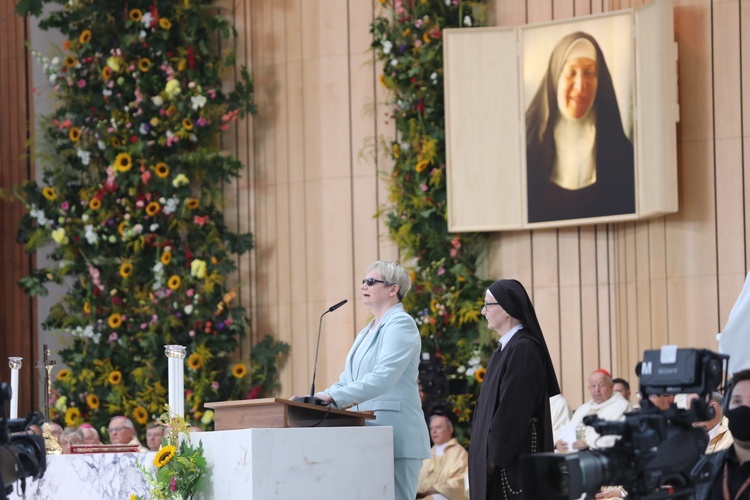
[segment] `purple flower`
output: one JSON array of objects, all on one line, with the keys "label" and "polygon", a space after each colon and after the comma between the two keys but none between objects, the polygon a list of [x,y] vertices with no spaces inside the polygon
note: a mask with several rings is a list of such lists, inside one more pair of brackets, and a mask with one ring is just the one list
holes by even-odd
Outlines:
[{"label": "purple flower", "polygon": [[177,490],[176,483],[176,478],[173,476],[170,483],[170,488],[172,492],[175,492]]}]

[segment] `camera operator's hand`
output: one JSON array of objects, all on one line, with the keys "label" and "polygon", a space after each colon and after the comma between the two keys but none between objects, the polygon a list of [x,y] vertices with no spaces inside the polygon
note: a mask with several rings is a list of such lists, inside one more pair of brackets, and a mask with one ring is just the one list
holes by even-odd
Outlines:
[{"label": "camera operator's hand", "polygon": [[596,494],[594,498],[597,499],[622,498],[625,496],[623,488],[615,487],[610,487],[603,490]]}]

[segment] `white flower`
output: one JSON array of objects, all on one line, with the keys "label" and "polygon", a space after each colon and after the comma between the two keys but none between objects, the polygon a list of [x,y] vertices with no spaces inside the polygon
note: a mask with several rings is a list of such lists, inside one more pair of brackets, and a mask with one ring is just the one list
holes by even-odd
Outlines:
[{"label": "white flower", "polygon": [[468,15],[466,15],[463,20],[463,24],[468,27],[471,27],[472,25],[471,17]]},{"label": "white flower", "polygon": [[430,76],[430,78],[433,84],[435,84],[437,83],[438,75],[436,72],[433,72]]},{"label": "white flower", "polygon": [[154,232],[159,228],[159,224],[157,223],[153,223],[155,224],[151,224],[150,228],[149,226],[149,230],[150,232]]},{"label": "white flower", "polygon": [[139,133],[142,135],[147,135],[149,131],[148,129],[148,125],[146,123],[142,123],[139,128]]},{"label": "white flower", "polygon": [[90,163],[90,159],[91,153],[78,148],[76,148],[77,152],[77,156],[81,159],[81,161],[84,166],[88,166]]},{"label": "white flower", "polygon": [[54,83],[55,82],[57,78],[57,74],[54,73],[49,75],[49,79],[50,83]]},{"label": "white flower", "polygon": [[184,307],[184,311],[186,315],[191,315],[193,311],[193,307],[192,305],[188,305]]},{"label": "white flower", "polygon": [[85,237],[87,241],[90,245],[94,245],[99,242],[99,237],[95,230],[93,225],[87,225],[84,227],[85,233]]},{"label": "white flower", "polygon": [[393,59],[392,61],[391,59],[390,65],[394,67],[398,65],[398,61],[397,59]]},{"label": "white flower", "polygon": [[148,33],[144,30],[141,30],[139,33],[139,38],[140,40],[144,40],[146,38],[147,34]]},{"label": "white flower", "polygon": [[105,143],[101,140],[100,140],[98,141],[97,142],[97,146],[100,150],[104,151],[106,148],[106,147]]},{"label": "white flower", "polygon": [[391,52],[392,48],[392,42],[389,40],[385,40],[382,45],[383,49],[382,49],[384,54],[388,54]]},{"label": "white flower", "polygon": [[163,103],[163,99],[161,96],[157,95],[151,98],[152,102],[155,106],[161,106]]},{"label": "white flower", "polygon": [[470,377],[475,375],[476,371],[477,371],[478,367],[472,367],[466,370],[466,375]]},{"label": "white flower", "polygon": [[153,19],[151,14],[150,12],[146,12],[142,14],[141,22],[145,28],[149,28],[151,25]]},{"label": "white flower", "polygon": [[466,371],[466,367],[462,365],[458,367],[457,370],[458,373],[465,373]]},{"label": "white flower", "polygon": [[59,57],[55,56],[51,61],[51,65],[56,66],[58,65],[60,61]]},{"label": "white flower", "polygon": [[167,201],[162,210],[163,214],[169,215],[175,212],[177,208],[179,203],[178,199],[173,197],[168,200]]},{"label": "white flower", "polygon": [[200,95],[196,96],[191,96],[192,109],[196,111],[204,107],[207,101],[207,97]]}]

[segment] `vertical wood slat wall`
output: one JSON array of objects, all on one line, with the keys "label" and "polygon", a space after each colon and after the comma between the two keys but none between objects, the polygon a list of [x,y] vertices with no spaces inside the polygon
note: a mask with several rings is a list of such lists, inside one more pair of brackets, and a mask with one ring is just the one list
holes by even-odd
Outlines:
[{"label": "vertical wood slat wall", "polygon": [[28,411],[35,410],[37,376],[35,366],[36,354],[34,304],[17,285],[17,281],[29,272],[33,260],[15,240],[24,210],[22,204],[12,200],[13,187],[33,177],[33,164],[27,156],[26,144],[30,117],[32,112],[30,103],[27,52],[25,45],[27,32],[25,21],[14,14],[14,0],[0,0],[0,187],[6,198],[0,197],[0,305],[0,382],[7,382],[10,386],[10,370],[8,364],[8,356],[23,356],[23,365],[19,375],[19,416],[25,416]]},{"label": "vertical wood slat wall", "polygon": [[[743,174],[750,150],[746,125],[750,116],[750,50],[749,46],[750,0],[675,0],[675,32],[680,54],[679,75],[681,115],[678,132],[680,213],[643,222],[492,234],[489,252],[489,278],[517,277],[529,288],[555,360],[563,390],[572,407],[588,398],[584,382],[591,371],[602,366],[636,384],[634,367],[644,350],[670,343],[686,346],[716,348],[715,335],[721,329],[740,290],[748,267],[747,192],[750,180]],[[318,315],[341,297],[356,302],[325,318],[318,382],[319,388],[335,380],[354,332],[366,322],[367,312],[358,303],[356,283],[371,260],[397,256],[396,249],[384,240],[385,228],[371,217],[378,205],[386,202],[386,191],[376,172],[390,169],[387,155],[371,156],[374,138],[393,135],[370,52],[368,28],[376,1],[245,0],[236,3],[248,16],[246,64],[255,72],[260,115],[253,121],[251,136],[232,145],[239,151],[252,151],[247,173],[254,189],[237,191],[238,204],[252,200],[249,215],[238,212],[238,218],[250,217],[258,244],[251,273],[241,278],[253,292],[254,334],[271,333],[292,343],[292,357],[281,375],[285,393],[305,391],[309,383]],[[491,25],[514,25],[578,17],[641,5],[646,0],[496,0],[491,3]]]}]

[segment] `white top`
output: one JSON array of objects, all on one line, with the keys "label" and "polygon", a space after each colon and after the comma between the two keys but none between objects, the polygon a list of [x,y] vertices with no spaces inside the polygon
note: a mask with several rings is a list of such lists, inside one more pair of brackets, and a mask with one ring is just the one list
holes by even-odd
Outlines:
[{"label": "white top", "polygon": [[504,348],[515,334],[518,331],[523,328],[524,324],[520,324],[510,329],[510,330],[500,337],[499,341],[501,345],[501,350]]}]

